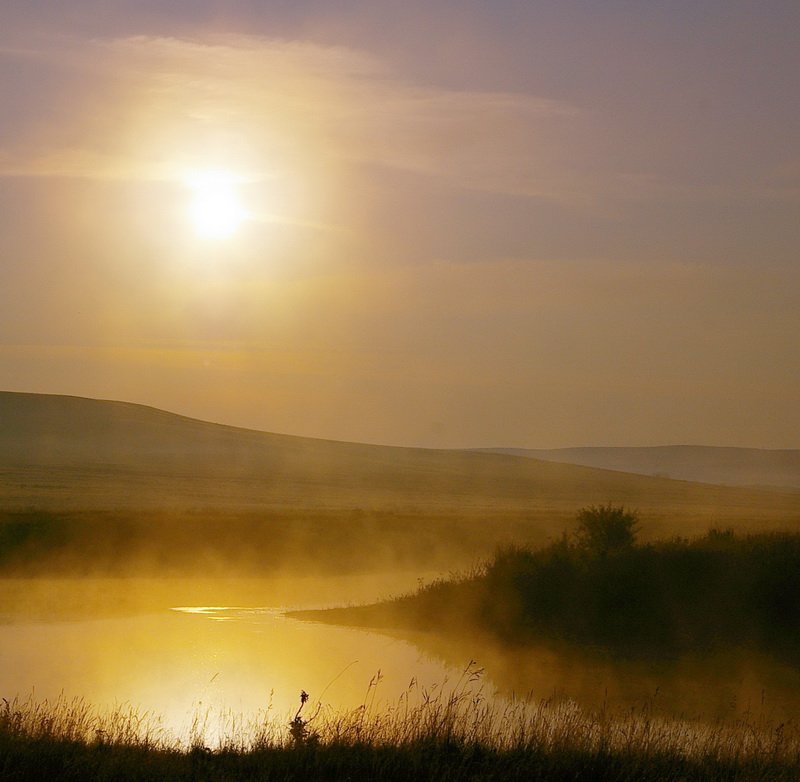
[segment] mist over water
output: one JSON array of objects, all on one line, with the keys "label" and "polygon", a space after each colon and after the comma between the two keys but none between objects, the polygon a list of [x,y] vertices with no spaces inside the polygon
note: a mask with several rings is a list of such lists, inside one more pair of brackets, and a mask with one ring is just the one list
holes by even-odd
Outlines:
[{"label": "mist over water", "polygon": [[[311,699],[346,711],[366,702],[395,701],[415,677],[421,686],[438,686],[455,672],[408,642],[368,632],[284,618],[282,608],[319,605],[322,596],[334,602],[347,602],[369,594],[376,596],[398,588],[410,588],[416,576],[404,575],[285,580],[221,579],[214,590],[209,580],[159,579],[3,580],[0,584],[0,695],[7,698],[34,696],[37,700],[79,696],[101,708],[121,703],[162,716],[166,727],[185,738],[199,714],[213,737],[215,722],[229,712],[246,719],[262,710],[285,720],[298,708],[301,689],[311,693]],[[380,683],[369,686],[379,673]]]},{"label": "mist over water", "polygon": [[298,620],[283,615],[284,609],[366,601],[411,589],[424,574],[403,573],[374,576],[280,579],[6,579],[0,582],[0,693],[5,698],[32,696],[38,700],[78,696],[101,708],[128,703],[140,713],[158,714],[169,731],[187,740],[199,718],[211,740],[226,720],[271,716],[285,723],[298,707],[300,690],[310,692],[311,702],[345,712],[366,703],[376,708],[396,702],[414,680],[416,694],[454,686],[472,659],[486,671],[479,684],[487,694],[543,700],[574,700],[586,709],[650,709],[666,715],[706,718],[768,717],[782,721],[792,719],[800,705],[800,673],[796,668],[753,653],[732,652],[687,656],[674,660],[620,660],[600,651],[548,642],[517,650],[480,636],[463,636],[457,641],[436,633],[371,631]]},{"label": "mist over water", "polygon": [[[800,669],[789,662],[745,649],[718,650],[713,652],[685,654],[676,658],[618,658],[606,650],[546,640],[520,648],[503,644],[482,634],[469,644],[469,652],[485,669],[487,678],[501,695],[554,701],[572,700],[589,710],[643,710],[673,717],[698,718],[704,720],[748,718],[763,718],[783,722],[795,720],[800,708]],[[434,634],[417,634],[413,640],[423,650],[452,665],[458,665],[466,650],[463,645],[456,645],[447,637]]]}]

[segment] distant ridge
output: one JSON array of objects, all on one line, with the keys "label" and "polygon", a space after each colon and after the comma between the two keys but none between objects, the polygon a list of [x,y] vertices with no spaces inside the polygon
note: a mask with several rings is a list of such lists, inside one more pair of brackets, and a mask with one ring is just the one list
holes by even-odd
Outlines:
[{"label": "distant ridge", "polygon": [[481,449],[486,452],[492,452],[563,463],[587,466],[624,472],[727,485],[800,489],[800,450],[782,450],[686,445],[650,447],[584,447],[540,450],[503,448]]},{"label": "distant ridge", "polygon": [[443,514],[486,519],[505,514],[572,517],[576,509],[589,503],[620,502],[666,518],[690,518],[707,528],[707,518],[800,518],[800,497],[774,492],[759,492],[617,472],[501,453],[380,446],[320,440],[248,430],[200,421],[142,405],[77,397],[0,392],[0,508],[114,509],[123,508],[351,509],[360,512]]}]

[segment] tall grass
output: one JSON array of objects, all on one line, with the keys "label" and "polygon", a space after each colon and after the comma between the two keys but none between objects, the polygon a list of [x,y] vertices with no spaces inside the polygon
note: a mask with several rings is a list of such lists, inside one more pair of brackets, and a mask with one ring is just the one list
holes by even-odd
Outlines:
[{"label": "tall grass", "polygon": [[485,631],[510,644],[524,644],[547,635],[580,644],[610,648],[620,655],[671,655],[737,645],[780,654],[796,661],[800,651],[800,534],[779,532],[737,536],[729,531],[712,530],[708,535],[692,540],[678,538],[609,550],[587,549],[566,536],[540,549],[512,544],[498,551],[486,564],[467,573],[423,585],[417,592],[372,605],[292,613],[296,616],[375,627],[401,627],[442,632]]},{"label": "tall grass", "polygon": [[[486,594],[493,597],[481,605],[481,620],[502,635],[519,636],[526,631],[553,632],[572,639],[625,649],[672,652],[736,645],[750,645],[765,650],[800,650],[800,535],[776,532],[736,537],[732,532],[713,530],[706,536],[692,540],[679,538],[599,552],[572,545],[567,537],[539,551],[515,546],[501,550],[487,566],[482,583]],[[506,615],[499,615],[492,604],[504,604]]]},{"label": "tall grass", "polygon": [[396,703],[380,706],[374,694],[378,679],[372,681],[362,706],[344,713],[319,705],[306,709],[304,703],[293,717],[276,718],[269,710],[247,721],[233,714],[221,714],[211,742],[201,728],[210,726],[208,715],[199,717],[188,737],[181,739],[165,729],[158,718],[121,708],[96,713],[83,700],[5,701],[0,711],[0,778],[20,780],[349,780],[565,780],[796,780],[800,774],[800,732],[794,723],[777,725],[754,714],[736,722],[677,720],[661,715],[653,702],[640,709],[587,711],[570,702],[500,700],[486,695],[480,683],[480,671],[470,666],[455,687],[420,688],[414,681]]}]

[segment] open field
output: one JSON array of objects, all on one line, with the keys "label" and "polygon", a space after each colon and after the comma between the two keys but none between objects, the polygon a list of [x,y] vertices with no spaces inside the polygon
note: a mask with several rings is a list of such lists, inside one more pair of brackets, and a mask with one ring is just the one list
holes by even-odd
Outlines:
[{"label": "open field", "polygon": [[702,534],[713,526],[730,526],[739,530],[796,529],[800,523],[800,495],[680,481],[490,453],[386,447],[317,440],[238,429],[199,421],[132,404],[30,394],[0,393],[0,568],[6,572],[46,561],[48,570],[84,573],[111,569],[220,572],[232,568],[248,572],[288,568],[348,570],[393,567],[462,567],[490,554],[496,546],[512,542],[542,545],[568,527],[578,506],[611,501],[638,508],[644,522],[643,538]]},{"label": "open field", "polygon": [[762,519],[800,519],[800,499],[796,496],[687,482],[483,452],[403,448],[318,440],[245,430],[195,420],[138,405],[79,398],[0,392],[0,496],[4,509],[50,509],[191,508],[327,509],[336,508],[430,512],[464,511],[555,513],[588,503],[611,501],[636,506],[644,513],[678,516],[684,521],[696,516]]}]

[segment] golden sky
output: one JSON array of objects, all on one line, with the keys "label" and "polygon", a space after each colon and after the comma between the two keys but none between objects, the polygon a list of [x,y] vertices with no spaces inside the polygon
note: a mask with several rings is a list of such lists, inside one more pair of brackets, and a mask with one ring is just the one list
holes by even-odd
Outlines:
[{"label": "golden sky", "polygon": [[445,2],[102,2],[4,2],[0,13],[0,389],[131,400],[222,423],[316,437],[433,447],[703,444],[800,448],[800,48],[800,6],[770,1],[697,2]]}]

